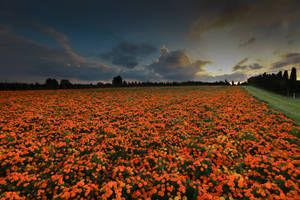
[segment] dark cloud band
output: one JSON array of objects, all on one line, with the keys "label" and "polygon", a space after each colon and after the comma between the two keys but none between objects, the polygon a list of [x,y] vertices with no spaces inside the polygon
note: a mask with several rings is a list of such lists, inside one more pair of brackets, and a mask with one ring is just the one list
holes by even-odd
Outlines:
[{"label": "dark cloud band", "polygon": [[101,54],[100,56],[102,59],[110,61],[112,64],[128,68],[132,68],[136,67],[139,63],[139,60],[148,56],[154,53],[157,49],[153,46],[149,44],[141,43],[143,44],[134,44],[126,42],[121,42],[116,46],[112,48],[112,50],[106,53]]}]

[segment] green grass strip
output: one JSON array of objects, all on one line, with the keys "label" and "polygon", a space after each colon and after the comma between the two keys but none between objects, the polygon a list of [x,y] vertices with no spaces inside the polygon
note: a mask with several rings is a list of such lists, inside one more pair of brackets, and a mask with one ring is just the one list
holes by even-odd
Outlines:
[{"label": "green grass strip", "polygon": [[288,97],[280,95],[261,89],[251,86],[243,86],[243,88],[250,92],[253,95],[259,99],[264,101],[268,103],[271,107],[272,108],[280,112],[281,112],[292,119],[297,123],[300,124],[300,98],[298,97],[295,99]]}]

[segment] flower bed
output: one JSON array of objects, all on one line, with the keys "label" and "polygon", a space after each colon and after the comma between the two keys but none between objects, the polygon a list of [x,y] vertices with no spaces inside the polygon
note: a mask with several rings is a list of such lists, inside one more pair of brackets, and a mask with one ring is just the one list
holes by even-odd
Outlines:
[{"label": "flower bed", "polygon": [[0,199],[165,199],[299,199],[299,168],[300,164],[299,141],[299,127],[291,120],[279,113],[269,109],[266,104],[254,98],[240,87],[162,87],[158,88],[138,88],[82,90],[36,91],[0,92]]}]

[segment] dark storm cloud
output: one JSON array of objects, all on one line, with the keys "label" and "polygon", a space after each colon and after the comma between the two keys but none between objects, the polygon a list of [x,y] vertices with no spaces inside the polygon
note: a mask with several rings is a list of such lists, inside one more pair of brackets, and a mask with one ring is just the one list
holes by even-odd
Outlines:
[{"label": "dark storm cloud", "polygon": [[242,60],[238,63],[232,68],[232,71],[243,71],[256,70],[261,69],[264,67],[256,63],[248,65],[245,65],[245,64],[249,59],[250,58],[246,58]]},{"label": "dark storm cloud", "polygon": [[276,69],[284,67],[290,65],[300,65],[300,53],[287,53],[289,54],[282,55],[280,60],[272,64],[272,69]]},{"label": "dark storm cloud", "polygon": [[122,42],[117,45],[117,46],[113,47],[111,51],[100,55],[100,57],[111,62],[111,63],[116,65],[121,66],[128,68],[133,68],[139,64],[139,60],[154,53],[157,49],[151,45],[149,44],[134,44],[126,42]]},{"label": "dark storm cloud", "polygon": [[177,81],[192,80],[196,77],[196,73],[204,71],[202,67],[209,63],[210,63],[210,61],[206,61],[198,60],[194,62],[191,62],[189,58],[183,50],[178,50],[170,52],[168,52],[167,48],[164,46],[162,46],[161,49],[160,57],[155,61],[151,64],[147,66],[147,68],[153,70],[153,72],[157,74],[163,79]]},{"label": "dark storm cloud", "polygon": [[[243,15],[244,12],[248,10],[248,6],[244,4],[240,1],[228,0],[230,1],[221,1],[223,2],[212,0],[210,4],[214,4],[217,6],[213,6],[209,4],[207,4],[207,9],[211,10],[211,14],[210,12],[200,15],[200,17],[196,20],[191,28],[190,33],[191,38],[196,38],[203,33],[211,30],[215,28],[222,27],[237,20],[239,15]],[[202,9],[202,5],[200,4],[198,9]],[[203,10],[205,7],[204,5]]]},{"label": "dark storm cloud", "polygon": [[[221,1],[212,0],[209,2],[217,4],[217,7],[209,6],[208,9],[212,11],[205,14],[200,15],[191,27],[189,36],[192,38],[198,38],[204,33],[217,28],[221,28],[228,25],[234,24],[239,25],[243,27],[248,30],[274,29],[279,28],[287,24],[291,25],[297,23],[300,16],[298,9],[300,5],[300,1],[296,0],[275,0],[277,1],[269,0],[230,0],[219,2]],[[202,9],[201,7],[198,9]]]},{"label": "dark storm cloud", "polygon": [[11,30],[7,28],[0,28],[0,43],[1,79],[6,81],[7,77],[15,80],[23,77],[32,77],[34,78],[39,77],[72,78],[83,80],[99,80],[105,78],[110,77],[117,72],[117,70],[97,62],[87,60],[74,52],[65,42],[67,37],[60,35],[53,30],[50,30],[51,34],[56,35],[59,41],[63,42],[64,48],[53,48],[40,44],[17,35]]}]

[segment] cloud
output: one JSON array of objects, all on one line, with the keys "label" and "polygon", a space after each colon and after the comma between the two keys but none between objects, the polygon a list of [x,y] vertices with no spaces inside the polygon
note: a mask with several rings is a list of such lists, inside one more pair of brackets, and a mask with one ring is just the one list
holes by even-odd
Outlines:
[{"label": "cloud", "polygon": [[204,71],[203,66],[204,66],[209,63],[210,63],[210,61],[206,61],[198,60],[194,62],[191,62],[189,58],[183,50],[178,50],[169,52],[167,48],[163,45],[160,50],[160,57],[152,63],[146,67],[151,70],[156,74],[162,79],[166,80],[181,81],[192,80],[197,76],[196,73],[199,72]]},{"label": "cloud", "polygon": [[235,65],[232,69],[232,71],[245,71],[254,70],[258,70],[263,68],[264,67],[256,63],[249,65]]},{"label": "cloud", "polygon": [[233,71],[235,71],[242,70],[242,71],[247,69],[249,67],[246,65],[235,65],[232,70]]},{"label": "cloud", "polygon": [[149,44],[141,43],[143,44],[134,44],[126,42],[122,42],[117,45],[117,46],[113,47],[111,51],[100,55],[100,57],[111,62],[113,64],[124,67],[129,68],[133,68],[139,64],[139,60],[154,53],[157,49],[151,45]]},{"label": "cloud", "polygon": [[283,55],[283,58],[292,58],[300,56],[300,53],[290,53]]},{"label": "cloud", "polygon": [[51,36],[55,39],[56,39],[57,42],[61,44],[67,44],[69,42],[69,38],[65,35],[59,32],[52,28],[41,24],[38,24],[36,25],[39,30]]},{"label": "cloud", "polygon": [[250,38],[246,41],[241,42],[239,45],[240,49],[242,47],[250,46],[249,45],[253,44],[256,40],[256,38],[252,37]]},{"label": "cloud", "polygon": [[237,65],[241,65],[248,61],[250,59],[247,57],[241,60],[241,61],[237,63]]},{"label": "cloud", "polygon": [[164,44],[162,47],[161,45],[160,52],[160,56],[167,56],[169,51],[168,50]]},{"label": "cloud", "polygon": [[[247,79],[247,75],[242,72],[238,72],[230,74],[218,75],[213,75],[207,72],[204,68],[205,65],[212,63],[209,61],[197,60],[194,62],[191,61],[184,50],[177,50],[169,52],[167,48],[163,45],[160,49],[160,57],[153,62],[149,65],[145,66],[145,70],[149,70],[153,72],[152,73],[148,73],[148,77],[151,74],[152,78],[154,79],[172,81],[185,81],[192,80],[206,82],[211,82],[229,80],[240,81],[244,81]],[[238,63],[242,64],[248,60],[247,57]]]},{"label": "cloud", "polygon": [[[189,34],[190,38],[197,38],[202,34],[216,28],[219,28],[234,22],[238,19],[238,16],[243,15],[247,9],[247,7],[239,2],[235,2],[235,3],[231,0],[230,1],[226,1],[226,3],[220,3],[216,1],[211,1],[216,3],[216,7],[221,9],[217,10],[212,10],[214,11],[205,15],[201,15],[193,24],[191,27]],[[209,5],[208,9],[211,9],[211,5]]]},{"label": "cloud", "polygon": [[290,53],[282,55],[280,60],[274,63],[273,63],[271,68],[273,69],[277,69],[282,68],[286,66],[293,65],[300,65],[300,53]]},{"label": "cloud", "polygon": [[88,81],[106,79],[113,76],[114,74],[118,73],[118,69],[110,67],[99,62],[88,60],[74,52],[67,43],[68,41],[67,36],[60,34],[53,29],[49,28],[44,30],[57,39],[57,41],[63,46],[60,48],[54,48],[44,45],[38,43],[20,36],[16,35],[13,31],[6,28],[0,28],[0,49],[1,71],[0,79],[3,80],[22,81],[26,79],[32,82],[39,78],[39,79],[48,77],[63,78],[72,78],[82,80],[90,80]]},{"label": "cloud", "polygon": [[250,69],[255,70],[261,69],[264,67],[256,63],[253,64],[248,66]]},{"label": "cloud", "polygon": [[300,16],[300,13],[297,8],[299,8],[300,4],[299,0],[279,0],[275,1],[271,0],[250,0],[238,1],[234,0],[222,1],[211,0],[211,2],[217,4],[216,8],[212,7],[208,9],[215,8],[210,12],[206,12],[206,14],[200,14],[199,18],[196,20],[190,28],[189,37],[193,39],[198,39],[203,34],[214,29],[222,28],[226,26],[236,25],[248,30],[255,30],[275,28],[285,28],[293,24],[297,23]]},{"label": "cloud", "polygon": [[64,49],[64,52],[74,59],[73,60],[77,62],[77,66],[80,66],[80,63],[82,63],[86,62],[86,59],[73,51],[69,44],[69,38],[65,35],[57,31],[51,27],[40,24],[38,24],[36,25],[39,30],[47,34],[55,39],[58,45],[60,45],[60,47]]},{"label": "cloud", "polygon": [[264,67],[256,63],[248,65],[245,65],[245,63],[250,59],[248,58],[244,58],[244,59],[237,63],[232,69],[232,71],[245,71],[243,72],[253,70],[258,70],[263,68]]},{"label": "cloud", "polygon": [[244,58],[244,59],[237,63],[232,69],[232,71],[245,70],[249,67],[247,65],[243,65],[244,63],[248,61],[249,58]]},{"label": "cloud", "polygon": [[[207,74],[203,67],[210,62],[201,60],[191,61],[184,50],[169,51],[164,45],[160,50],[160,56],[151,64],[144,66],[140,66],[133,68],[124,68],[121,70],[95,61],[89,60],[77,54],[69,45],[69,38],[66,36],[49,27],[42,30],[42,32],[48,34],[56,40],[58,47],[50,47],[25,38],[17,35],[8,26],[0,26],[0,46],[1,72],[0,79],[4,80],[33,82],[37,80],[43,81],[48,77],[74,79],[82,81],[89,81],[108,80],[117,74],[121,74],[124,78],[129,80],[152,81],[185,81],[189,80],[208,81],[233,80],[238,81],[246,77],[242,73],[238,73],[215,76]],[[139,55],[148,54],[146,53],[135,53]],[[135,50],[128,50],[133,52]]]}]

